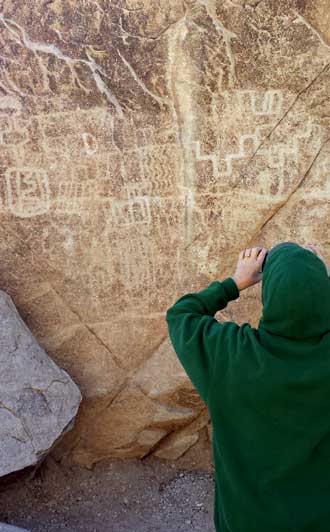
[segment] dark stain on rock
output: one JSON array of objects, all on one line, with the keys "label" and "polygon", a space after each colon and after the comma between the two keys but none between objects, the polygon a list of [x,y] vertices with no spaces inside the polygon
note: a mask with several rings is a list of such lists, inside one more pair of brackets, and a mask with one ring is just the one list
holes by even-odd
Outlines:
[{"label": "dark stain on rock", "polygon": [[301,12],[305,12],[306,8],[306,5],[307,1],[305,0],[296,0],[297,9]]}]

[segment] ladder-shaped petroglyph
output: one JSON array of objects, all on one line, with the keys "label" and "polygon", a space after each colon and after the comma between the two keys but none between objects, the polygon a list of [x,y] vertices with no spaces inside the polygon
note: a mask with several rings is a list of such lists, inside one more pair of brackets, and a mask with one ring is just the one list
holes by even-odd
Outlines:
[{"label": "ladder-shaped petroglyph", "polygon": [[249,111],[254,115],[259,116],[281,115],[283,108],[283,93],[279,90],[267,90],[263,92],[254,90],[240,90],[235,93],[238,104],[240,110]]},{"label": "ladder-shaped petroglyph", "polygon": [[78,179],[74,179],[71,172],[69,172],[70,179],[67,181],[61,181],[58,185],[56,195],[53,201],[53,213],[58,214],[64,214],[69,215],[81,213],[82,214],[92,206],[92,201],[95,194],[95,183],[88,181],[79,181]]}]

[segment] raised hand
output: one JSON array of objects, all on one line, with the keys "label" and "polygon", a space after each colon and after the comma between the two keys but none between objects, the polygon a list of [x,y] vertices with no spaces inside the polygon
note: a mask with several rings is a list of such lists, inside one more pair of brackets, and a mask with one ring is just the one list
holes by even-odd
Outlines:
[{"label": "raised hand", "polygon": [[240,252],[238,261],[234,275],[232,276],[237,286],[240,291],[259,282],[262,278],[262,274],[261,269],[263,261],[268,250],[266,248],[258,247],[248,248]]}]

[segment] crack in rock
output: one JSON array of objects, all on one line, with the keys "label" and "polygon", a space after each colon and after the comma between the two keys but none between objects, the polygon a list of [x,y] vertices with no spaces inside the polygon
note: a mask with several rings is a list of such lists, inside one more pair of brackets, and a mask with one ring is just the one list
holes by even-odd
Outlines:
[{"label": "crack in rock", "polygon": [[330,137],[328,137],[322,144],[313,159],[307,170],[301,179],[296,186],[290,193],[285,200],[283,200],[271,214],[262,224],[257,230],[249,241],[254,242],[257,236],[265,227],[277,214],[289,201],[301,186],[304,181],[309,174],[316,161],[317,160],[326,144],[330,141]]},{"label": "crack in rock", "polygon": [[16,412],[6,405],[1,401],[0,402],[0,408],[5,410],[9,412],[9,413],[19,421],[24,431],[27,436],[33,450],[36,454],[36,449],[33,442],[33,437],[30,432],[21,418]]},{"label": "crack in rock", "polygon": [[[291,111],[298,101],[303,93],[305,93],[330,66],[330,63],[327,63],[325,66],[310,83],[299,92],[292,103],[287,110],[271,130],[265,137],[247,162],[243,171],[240,173],[241,177],[245,177],[243,175],[247,168],[268,139],[269,139],[274,132]],[[236,188],[240,182],[239,180],[232,188]]]}]

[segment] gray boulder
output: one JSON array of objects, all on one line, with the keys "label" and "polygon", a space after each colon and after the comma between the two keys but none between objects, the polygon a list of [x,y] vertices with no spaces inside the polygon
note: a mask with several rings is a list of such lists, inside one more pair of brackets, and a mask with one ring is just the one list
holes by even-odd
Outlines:
[{"label": "gray boulder", "polygon": [[5,477],[19,471],[39,464],[65,432],[72,428],[82,397],[79,389],[65,370],[59,368],[44,351],[20,317],[12,300],[6,293],[0,290],[0,477]]},{"label": "gray boulder", "polygon": [[0,523],[0,532],[29,532],[28,530],[15,527],[15,526],[8,525],[6,524]]}]

